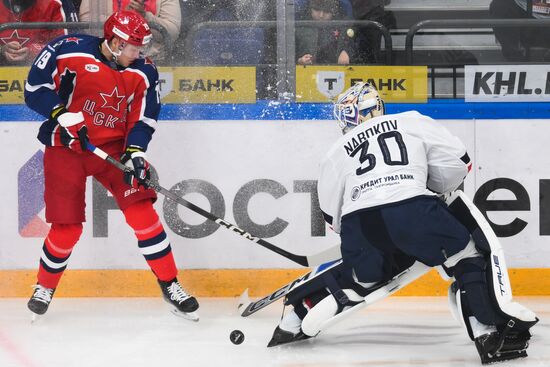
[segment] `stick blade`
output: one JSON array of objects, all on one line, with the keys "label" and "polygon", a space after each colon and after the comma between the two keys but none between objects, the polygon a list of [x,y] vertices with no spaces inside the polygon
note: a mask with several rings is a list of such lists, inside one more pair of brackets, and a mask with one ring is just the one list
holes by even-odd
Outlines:
[{"label": "stick blade", "polygon": [[240,316],[244,317],[249,315],[245,315],[245,314],[248,308],[252,302],[249,296],[248,288],[243,291],[239,298],[238,308]]}]

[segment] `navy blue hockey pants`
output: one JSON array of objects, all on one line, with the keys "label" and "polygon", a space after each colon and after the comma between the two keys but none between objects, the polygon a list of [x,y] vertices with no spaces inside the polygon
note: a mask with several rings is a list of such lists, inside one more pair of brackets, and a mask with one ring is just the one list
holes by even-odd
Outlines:
[{"label": "navy blue hockey pants", "polygon": [[359,282],[377,282],[391,279],[394,263],[395,253],[402,252],[429,266],[435,266],[443,264],[447,258],[464,249],[470,240],[470,235],[468,231],[449,211],[446,204],[436,197],[422,196],[402,201],[398,203],[352,213],[343,217],[341,227],[341,245],[343,261],[346,269],[344,276],[347,280],[352,281],[352,268]]}]

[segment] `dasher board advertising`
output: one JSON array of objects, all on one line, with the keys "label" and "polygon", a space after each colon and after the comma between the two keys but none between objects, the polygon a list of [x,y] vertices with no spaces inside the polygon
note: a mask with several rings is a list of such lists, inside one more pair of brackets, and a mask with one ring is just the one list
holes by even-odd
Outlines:
[{"label": "dasher board advertising", "polygon": [[[159,84],[161,101],[165,103],[256,103],[256,67],[159,67]],[[0,104],[24,104],[24,91],[26,79],[29,71],[29,67],[0,67]]]},{"label": "dasher board advertising", "polygon": [[163,103],[256,103],[256,67],[159,67],[159,73],[160,95]]},{"label": "dasher board advertising", "polygon": [[550,65],[465,65],[465,102],[547,102],[550,98]]},{"label": "dasher board advertising", "polygon": [[[147,152],[148,160],[161,185],[200,207],[250,233],[292,253],[310,255],[339,244],[340,239],[325,222],[318,203],[316,188],[320,162],[332,144],[341,137],[341,130],[333,120],[264,121],[260,120],[218,121],[195,120],[184,123],[164,120],[160,123]],[[511,268],[550,268],[550,167],[547,163],[550,150],[544,131],[550,120],[511,120],[438,120],[465,143],[474,165],[464,184],[464,191],[487,218],[502,244]],[[43,168],[44,148],[36,138],[38,122],[1,122],[0,154],[5,157],[0,189],[4,194],[0,215],[2,222],[0,229],[0,269],[35,269],[50,225],[44,219],[44,181]],[[184,269],[281,268],[297,267],[294,263],[161,196],[154,204],[168,234],[177,264]],[[136,239],[111,195],[98,181],[89,180],[87,187],[86,221],[83,234],[71,259],[71,269],[146,269],[147,265],[137,249]]]},{"label": "dasher board advertising", "polygon": [[386,102],[427,103],[427,66],[296,66],[296,102],[328,102],[336,99],[339,94],[358,82],[367,82],[375,86],[382,97]]}]

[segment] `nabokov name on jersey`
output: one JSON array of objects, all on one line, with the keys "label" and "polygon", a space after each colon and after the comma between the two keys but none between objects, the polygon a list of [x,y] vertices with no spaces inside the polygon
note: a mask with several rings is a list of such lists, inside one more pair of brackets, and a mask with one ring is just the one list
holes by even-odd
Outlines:
[{"label": "nabokov name on jersey", "polygon": [[379,123],[364,131],[360,132],[347,141],[344,147],[348,156],[352,155],[355,150],[365,141],[369,138],[392,130],[397,130],[397,120],[388,120]]}]

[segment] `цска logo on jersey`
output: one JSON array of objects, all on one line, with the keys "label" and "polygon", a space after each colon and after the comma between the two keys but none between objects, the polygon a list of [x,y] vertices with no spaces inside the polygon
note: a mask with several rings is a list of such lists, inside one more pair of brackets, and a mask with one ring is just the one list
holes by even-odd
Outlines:
[{"label": "\u0446\u0441\u043a\u0430 logo on jersey", "polygon": [[550,94],[550,65],[466,65],[465,70],[465,102],[535,102],[548,101]]}]

